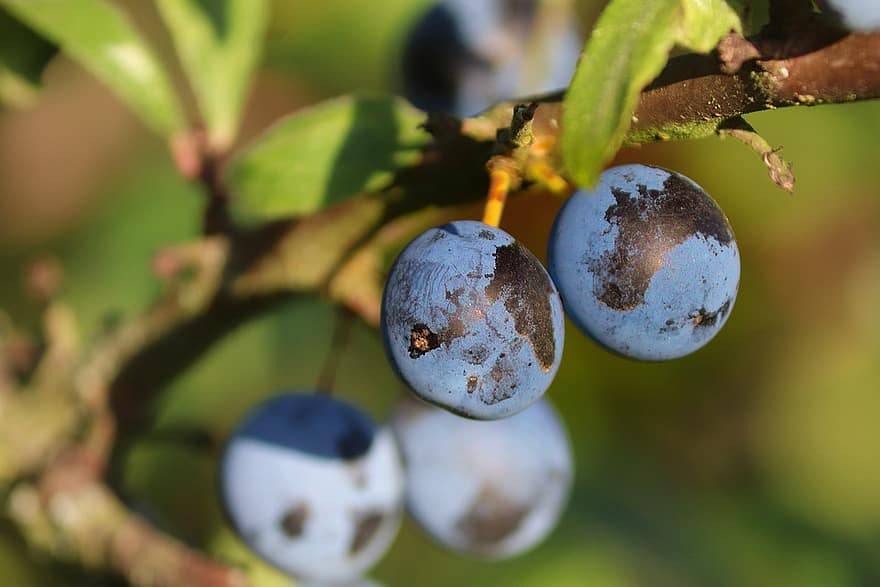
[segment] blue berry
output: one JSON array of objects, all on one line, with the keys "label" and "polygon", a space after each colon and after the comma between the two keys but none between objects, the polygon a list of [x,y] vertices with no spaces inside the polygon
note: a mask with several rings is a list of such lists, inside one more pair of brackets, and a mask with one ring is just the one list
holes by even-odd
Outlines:
[{"label": "blue berry", "polygon": [[[549,8],[556,20],[546,19],[551,31],[539,31],[538,15],[540,0],[442,0],[429,8],[416,23],[404,47],[402,69],[405,96],[422,110],[443,112],[460,116],[472,116],[503,100],[545,93],[567,87],[575,68],[582,44],[574,18],[566,9]],[[533,41],[540,38],[539,46],[535,47]]]},{"label": "blue berry", "polygon": [[573,475],[572,456],[568,439],[562,423],[548,402],[543,400],[511,418],[492,422],[477,422],[461,418],[410,399],[405,401],[396,411],[391,423],[406,460],[407,491],[406,499],[408,510],[427,533],[443,545],[462,552],[494,558],[506,558],[523,553],[544,539],[557,524],[567,502]]},{"label": "blue berry", "polygon": [[605,171],[596,189],[576,191],[559,213],[549,240],[549,270],[562,295],[567,314],[587,334],[606,347],[622,355],[643,360],[665,360],[684,356],[701,348],[717,334],[732,311],[740,279],[740,258],[733,232],[723,212],[701,187],[681,174],[656,167],[641,165],[623,165]]},{"label": "blue berry", "polygon": [[880,30],[880,3],[876,0],[825,0],[822,4],[827,5],[827,9],[842,22],[845,27],[853,31],[871,32]]},{"label": "blue berry", "polygon": [[376,430],[370,418],[352,406],[324,395],[295,393],[276,396],[261,404],[246,416],[229,440],[221,460],[219,481],[222,502],[232,524],[245,541],[256,553],[281,569],[306,580],[322,583],[337,583],[356,579],[385,553],[399,528],[403,497],[403,473],[395,443],[389,429]]},{"label": "blue berry", "polygon": [[388,355],[396,371],[420,398],[475,420],[504,418],[522,410],[542,396],[553,380],[561,358],[564,338],[563,311],[557,290],[540,262],[521,244],[505,232],[476,221],[459,221],[425,231],[400,254],[388,277],[382,304],[382,327]]}]

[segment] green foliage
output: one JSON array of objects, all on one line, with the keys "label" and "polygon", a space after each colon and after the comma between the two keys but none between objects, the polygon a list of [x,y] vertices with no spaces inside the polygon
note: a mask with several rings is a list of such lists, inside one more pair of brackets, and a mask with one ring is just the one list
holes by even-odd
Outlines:
[{"label": "green foliage", "polygon": [[208,130],[210,144],[220,149],[228,147],[235,137],[243,104],[247,96],[250,80],[259,59],[269,12],[268,0],[158,0],[158,7],[168,27],[197,99]]},{"label": "green foliage", "polygon": [[565,99],[562,146],[566,169],[576,183],[587,186],[594,183],[603,165],[613,157],[622,143],[640,92],[663,68],[677,32],[677,7],[680,0],[613,0],[603,12],[591,36]]},{"label": "green foliage", "polygon": [[713,49],[721,38],[732,31],[742,33],[742,25],[739,14],[726,0],[681,0],[682,15],[679,33],[676,40],[679,45],[694,51],[705,53]]},{"label": "green foliage", "polygon": [[41,75],[47,64],[56,53],[57,48],[13,18],[0,8],[0,101],[16,105],[22,105],[32,97],[39,84]]},{"label": "green foliage", "polygon": [[321,1],[307,0],[311,7],[304,9],[302,0],[294,2],[275,2],[266,48],[266,60],[273,70],[295,75],[297,80],[324,95],[334,95],[351,91],[354,87],[383,92],[398,73],[401,46],[416,18],[431,4],[432,0],[382,0],[377,11],[377,0],[349,0]]},{"label": "green foliage", "polygon": [[418,127],[425,116],[401,99],[355,95],[328,101],[283,119],[231,162],[226,176],[233,195],[231,206],[233,217],[242,224],[251,224],[284,217],[307,214],[365,191],[375,191],[387,185],[395,171],[416,162],[428,135]]},{"label": "green foliage", "polygon": [[709,51],[725,33],[740,28],[738,17],[725,0],[612,0],[602,13],[592,33],[565,99],[562,146],[564,161],[569,174],[579,185],[593,185],[604,164],[611,160],[623,143],[642,89],[658,75],[666,63],[670,51],[676,42],[694,50]]},{"label": "green foliage", "polygon": [[184,122],[178,103],[167,75],[153,53],[122,13],[111,4],[102,0],[0,0],[1,4],[17,17],[60,46],[69,55],[109,87],[134,110],[153,129],[164,136],[183,129]]}]

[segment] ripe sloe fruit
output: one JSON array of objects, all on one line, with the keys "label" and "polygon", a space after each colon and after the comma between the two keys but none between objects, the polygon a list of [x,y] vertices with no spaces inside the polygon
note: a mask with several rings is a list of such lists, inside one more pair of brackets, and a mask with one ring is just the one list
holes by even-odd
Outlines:
[{"label": "ripe sloe fruit", "polygon": [[[567,87],[574,71],[582,44],[579,32],[573,18],[565,19],[563,28],[541,38],[541,46],[536,48],[532,42],[537,30],[536,17],[540,0],[442,0],[429,8],[415,24],[404,46],[402,69],[404,93],[412,103],[423,110],[443,112],[460,116],[472,116],[503,100],[549,92]],[[528,49],[533,49],[534,54],[528,55]]]},{"label": "ripe sloe fruit", "polygon": [[382,326],[387,352],[394,369],[421,399],[474,419],[498,419],[517,413],[541,397],[552,382],[561,359],[564,337],[562,305],[555,287],[541,263],[508,233],[476,221],[458,221],[425,231],[404,249],[389,273],[382,304]]},{"label": "ripe sloe fruit", "polygon": [[681,174],[646,165],[623,165],[605,171],[596,189],[577,191],[567,202],[557,217],[549,242],[549,270],[559,288],[569,317],[587,334],[607,348],[625,356],[645,360],[664,360],[684,356],[702,347],[717,334],[729,316],[735,301],[740,275],[740,258],[733,232],[723,212],[702,188]]},{"label": "ripe sloe fruit", "polygon": [[243,539],[257,554],[276,566],[300,578],[319,583],[338,583],[356,579],[385,553],[399,528],[403,496],[403,473],[395,443],[389,429],[376,430],[370,418],[355,407],[321,394],[289,393],[271,398],[258,406],[244,418],[228,442],[221,460],[219,485],[223,504],[232,524]]},{"label": "ripe sloe fruit", "polygon": [[556,413],[545,399],[511,418],[490,422],[479,422],[463,419],[408,398],[398,408],[392,420],[392,427],[399,441],[406,464],[408,510],[428,534],[442,544],[457,551],[494,558],[505,558],[520,554],[536,545],[556,526],[567,501],[573,475],[572,455],[566,433]]}]

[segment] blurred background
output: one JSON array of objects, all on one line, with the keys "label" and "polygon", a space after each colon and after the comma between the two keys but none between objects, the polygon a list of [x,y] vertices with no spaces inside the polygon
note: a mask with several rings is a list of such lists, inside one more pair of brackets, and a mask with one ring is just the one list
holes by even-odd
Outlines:
[{"label": "blurred background", "polygon": [[[730,216],[744,261],[740,292],[731,320],[712,344],[686,359],[662,364],[640,364],[611,356],[570,328],[561,370],[549,393],[568,427],[577,463],[575,488],[566,515],[546,543],[519,559],[498,563],[462,558],[436,546],[409,521],[372,577],[388,587],[465,585],[580,586],[766,586],[836,587],[880,585],[880,281],[880,164],[880,102],[763,112],[747,118],[793,163],[798,182],[794,197],[775,188],[758,157],[736,142],[715,139],[653,146],[621,152],[619,161],[654,163],[683,172],[704,186]],[[177,175],[164,144],[153,138],[121,104],[80,68],[60,57],[47,70],[45,91],[26,109],[0,109],[0,308],[19,325],[37,327],[39,307],[24,294],[24,267],[45,254],[55,255],[65,268],[64,292],[89,336],[147,304],[161,289],[149,266],[158,248],[198,237],[202,194]],[[428,2],[424,0],[353,0],[276,1],[263,67],[249,101],[243,142],[278,117],[324,98],[362,88],[393,91],[405,33]],[[250,405],[282,388],[313,387],[329,347],[334,315],[331,307],[318,300],[290,303],[234,332],[160,395],[156,429],[193,425],[223,436]],[[139,508],[162,527],[232,563],[258,565],[225,526],[214,494],[214,457],[186,448],[143,440],[128,456],[126,483]],[[336,392],[383,419],[404,390],[387,365],[377,333],[359,324],[341,360]],[[0,585],[96,585],[27,553],[12,528],[0,525]],[[514,201],[502,225],[541,256],[559,201],[539,197]],[[171,62],[170,43],[150,2],[130,0],[121,3]],[[578,5],[586,30],[602,6],[587,0]]]}]

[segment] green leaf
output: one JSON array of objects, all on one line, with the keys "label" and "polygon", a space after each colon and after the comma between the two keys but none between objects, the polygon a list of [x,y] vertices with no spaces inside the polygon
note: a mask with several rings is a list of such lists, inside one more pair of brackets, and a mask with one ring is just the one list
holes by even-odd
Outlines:
[{"label": "green leaf", "polygon": [[0,8],[0,101],[17,106],[27,105],[37,93],[43,71],[50,60],[57,52],[57,47],[41,37],[12,17],[4,10]]},{"label": "green leaf", "polygon": [[254,70],[259,60],[269,12],[268,0],[158,0],[158,8],[169,29],[178,53],[191,84],[207,126],[210,143],[218,149],[224,149],[232,143],[237,133],[241,112]]},{"label": "green leaf", "polygon": [[356,95],[331,100],[289,116],[279,122],[230,163],[226,177],[232,192],[231,211],[236,222],[248,224],[310,213],[363,192],[379,190],[389,184],[395,171],[418,162],[421,148],[429,137],[419,126],[424,120],[423,114],[398,98]]},{"label": "green leaf", "polygon": [[680,0],[612,0],[603,11],[591,36],[564,101],[562,151],[567,172],[579,185],[588,186],[594,183],[604,164],[611,160],[621,145],[638,101],[640,91],[663,69],[678,32]]},{"label": "green leaf", "polygon": [[118,8],[103,0],[0,0],[0,4],[28,25],[58,45],[69,55],[109,87],[141,117],[151,128],[164,135],[170,135],[184,127],[184,120],[167,75],[152,52]]},{"label": "green leaf", "polygon": [[725,0],[681,0],[683,12],[677,42],[684,47],[699,52],[705,53],[711,51],[718,43],[720,39],[732,31],[742,34],[742,23],[736,10]]}]

